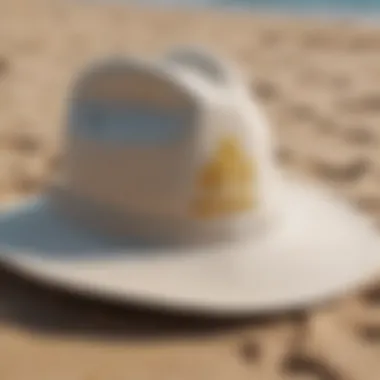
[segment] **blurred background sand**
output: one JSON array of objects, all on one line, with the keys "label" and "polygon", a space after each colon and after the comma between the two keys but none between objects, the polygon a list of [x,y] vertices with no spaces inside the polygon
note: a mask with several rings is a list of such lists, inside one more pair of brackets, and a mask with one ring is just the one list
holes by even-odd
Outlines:
[{"label": "blurred background sand", "polygon": [[255,91],[271,122],[277,139],[278,156],[282,164],[334,187],[366,211],[375,216],[380,212],[380,164],[379,160],[380,116],[380,29],[347,21],[330,21],[274,16],[243,12],[165,10],[107,5],[89,5],[85,3],[29,1],[16,0],[12,3],[2,0],[0,4],[0,174],[1,199],[36,191],[41,188],[59,160],[61,130],[64,124],[65,98],[76,72],[91,60],[113,52],[120,52],[156,57],[174,44],[185,43],[200,43],[227,57],[235,60],[246,76],[248,85]]},{"label": "blurred background sand", "polygon": [[[296,172],[327,184],[375,219],[380,218],[380,29],[367,25],[356,25],[348,21],[321,21],[244,12],[155,10],[129,7],[18,0],[0,0],[0,200],[11,199],[39,191],[59,166],[60,145],[64,123],[65,102],[73,76],[86,63],[105,54],[120,52],[156,57],[176,43],[200,43],[236,61],[246,76],[248,85],[255,91],[273,126],[277,142],[276,148],[280,164]],[[197,343],[179,343],[143,348],[133,343],[116,346],[98,344],[60,343],[10,329],[8,321],[1,329],[0,350],[0,378],[4,380],[25,379],[51,379],[58,373],[66,379],[127,379],[150,379],[159,377],[163,379],[247,379],[256,374],[261,379],[288,379],[278,368],[279,359],[289,348],[291,331],[280,322],[275,329],[255,331],[253,342],[262,342],[261,355],[267,359],[255,370],[249,363],[259,354],[254,343],[249,343],[238,356],[230,354],[241,348],[235,344],[251,339],[248,334]],[[363,302],[353,298],[338,305],[331,316],[310,315],[304,352],[317,356],[325,372],[316,372],[320,379],[378,380],[378,351],[368,351],[359,338],[351,339],[351,325],[355,331],[380,331],[378,311],[362,307]],[[0,319],[13,320],[16,314],[23,318],[38,309],[61,320],[79,320],[83,329],[101,325],[108,317],[92,307],[79,316],[81,306],[53,301],[53,297],[31,294],[29,303],[20,305],[29,287],[16,285],[2,273]],[[365,300],[377,304],[380,291]],[[339,376],[329,375],[329,368],[337,369]],[[119,326],[121,317],[117,316],[113,324]],[[9,286],[19,289],[9,295]]]}]

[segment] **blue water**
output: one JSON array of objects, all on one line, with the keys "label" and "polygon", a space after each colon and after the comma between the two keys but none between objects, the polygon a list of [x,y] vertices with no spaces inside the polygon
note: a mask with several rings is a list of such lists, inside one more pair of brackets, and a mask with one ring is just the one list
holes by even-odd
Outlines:
[{"label": "blue water", "polygon": [[[278,12],[315,14],[328,15],[366,16],[376,16],[380,14],[380,0],[140,0],[137,2],[152,5],[165,5],[185,7],[206,7],[231,9],[238,10],[251,9],[266,10]],[[127,0],[123,2],[131,2]]]},{"label": "blue water", "polygon": [[315,10],[316,11],[341,11],[345,13],[353,12],[366,13],[376,11],[380,11],[380,0],[222,0],[216,1],[214,0],[213,3],[218,4],[218,3],[230,6],[240,5],[246,7],[252,7],[257,6],[257,7],[288,10],[305,11]]}]

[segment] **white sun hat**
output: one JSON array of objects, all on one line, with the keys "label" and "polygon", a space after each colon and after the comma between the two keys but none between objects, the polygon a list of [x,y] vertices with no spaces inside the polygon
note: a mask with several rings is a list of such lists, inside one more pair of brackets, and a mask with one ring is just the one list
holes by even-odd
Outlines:
[{"label": "white sun hat", "polygon": [[63,173],[43,194],[16,205],[5,205],[0,215],[0,260],[11,268],[35,279],[81,293],[116,301],[132,301],[149,305],[217,316],[236,316],[296,308],[341,295],[349,289],[363,284],[378,271],[380,262],[379,237],[369,221],[326,190],[290,177],[277,167],[274,157],[273,141],[266,121],[236,69],[230,64],[199,48],[179,47],[159,60],[151,61],[132,58],[113,58],[99,63],[84,71],[75,82],[69,105],[65,143]]}]

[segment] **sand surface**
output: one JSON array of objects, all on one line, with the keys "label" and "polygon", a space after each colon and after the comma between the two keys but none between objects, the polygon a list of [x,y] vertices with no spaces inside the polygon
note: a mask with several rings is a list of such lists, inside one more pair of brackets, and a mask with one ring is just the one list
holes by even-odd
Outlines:
[{"label": "sand surface", "polygon": [[[277,137],[279,162],[289,169],[333,187],[344,197],[350,200],[375,220],[380,217],[380,30],[347,22],[323,23],[319,21],[286,19],[249,14],[136,10],[131,8],[94,6],[14,0],[0,0],[0,200],[14,199],[38,191],[59,166],[60,138],[63,130],[65,98],[73,75],[86,63],[105,54],[121,51],[146,56],[157,56],[176,43],[200,43],[236,61],[267,112]],[[367,294],[349,297],[327,308],[216,331],[207,324],[164,319],[133,310],[125,311],[78,300],[44,291],[2,271],[0,278],[0,380],[103,379],[221,380],[262,379],[377,380],[380,372],[379,353],[380,330],[379,291],[375,286]]]}]

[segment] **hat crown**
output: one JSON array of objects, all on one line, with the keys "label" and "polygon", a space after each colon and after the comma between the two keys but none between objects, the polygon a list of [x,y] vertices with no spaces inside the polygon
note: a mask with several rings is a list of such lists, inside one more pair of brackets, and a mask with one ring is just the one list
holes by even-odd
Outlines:
[{"label": "hat crown", "polygon": [[[210,62],[211,70],[207,72],[197,65],[197,51],[186,58],[186,54],[171,54],[161,62],[151,63],[134,60],[115,60],[104,63],[84,75],[75,88],[71,111],[68,137],[66,174],[68,189],[72,194],[129,215],[152,220],[171,221],[177,225],[214,223],[222,220],[225,225],[233,225],[237,219],[257,219],[268,214],[267,206],[271,204],[270,193],[273,188],[272,161],[268,130],[264,120],[242,84],[233,74],[211,57],[206,57]],[[212,75],[212,63],[218,71]]]}]

